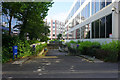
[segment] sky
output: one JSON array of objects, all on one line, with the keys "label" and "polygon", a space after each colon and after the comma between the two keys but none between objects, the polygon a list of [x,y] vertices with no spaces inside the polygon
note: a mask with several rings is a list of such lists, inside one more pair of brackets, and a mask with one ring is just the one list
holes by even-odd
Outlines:
[{"label": "sky", "polygon": [[52,19],[54,20],[58,20],[62,22],[64,22],[67,16],[68,12],[70,9],[72,5],[74,0],[60,0],[62,1],[58,0],[54,0],[54,3],[52,7],[48,9],[50,9],[48,12],[48,16],[46,18],[48,21]]}]

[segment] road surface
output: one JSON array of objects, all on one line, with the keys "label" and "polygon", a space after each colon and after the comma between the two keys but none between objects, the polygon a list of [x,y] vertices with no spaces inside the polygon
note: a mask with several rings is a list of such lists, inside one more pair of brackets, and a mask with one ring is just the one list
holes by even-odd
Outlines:
[{"label": "road surface", "polygon": [[38,78],[117,78],[118,76],[118,64],[116,63],[107,63],[103,62],[99,63],[100,62],[96,63],[90,62],[86,60],[83,58],[76,56],[64,56],[68,53],[62,52],[57,51],[59,50],[49,50],[46,56],[44,57],[35,57],[28,60],[22,64],[10,64],[12,63],[3,64],[3,74],[2,72],[3,79],[8,78],[6,79],[11,80],[15,78],[33,78],[31,79]]}]

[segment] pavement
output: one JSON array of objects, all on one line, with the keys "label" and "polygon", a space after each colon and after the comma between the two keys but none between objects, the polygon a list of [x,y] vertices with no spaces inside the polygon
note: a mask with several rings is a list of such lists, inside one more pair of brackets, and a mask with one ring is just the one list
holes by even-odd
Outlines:
[{"label": "pavement", "polygon": [[[86,78],[84,79],[90,78],[105,78],[105,80],[107,80],[107,79],[108,78],[112,78],[108,80],[111,80],[113,78],[118,78],[118,65],[117,63],[113,63],[103,62],[102,63],[98,62],[92,63],[94,62],[89,61],[84,58],[76,56],[65,56],[68,54],[65,52],[60,52],[57,50],[49,50],[46,56],[42,57],[35,57],[30,59],[26,61],[22,64],[13,64],[9,63],[3,64],[2,68],[3,70],[2,74],[3,80],[11,80],[15,78],[18,78],[14,80],[16,80],[20,78],[25,78],[25,80],[33,79],[48,78]],[[92,80],[97,80],[95,79],[94,79]],[[87,79],[89,80],[91,79]]]},{"label": "pavement", "polygon": [[91,57],[86,55],[80,55],[80,57],[82,57],[86,59],[88,60],[86,61],[94,62],[95,63],[99,63],[97,62],[101,63],[105,62],[98,59],[94,57],[96,56]]}]

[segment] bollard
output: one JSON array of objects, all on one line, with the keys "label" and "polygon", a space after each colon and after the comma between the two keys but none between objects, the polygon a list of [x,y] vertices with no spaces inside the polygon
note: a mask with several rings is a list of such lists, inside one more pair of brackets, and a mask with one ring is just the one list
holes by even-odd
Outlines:
[{"label": "bollard", "polygon": [[32,54],[36,51],[35,46],[36,45],[33,45],[32,49],[32,51],[33,49]]},{"label": "bollard", "polygon": [[13,46],[13,59],[14,61],[15,57],[14,58],[15,54],[17,59],[17,49],[18,47],[17,46]]},{"label": "bollard", "polygon": [[79,44],[77,44],[76,49],[76,55],[78,55],[78,52]]}]

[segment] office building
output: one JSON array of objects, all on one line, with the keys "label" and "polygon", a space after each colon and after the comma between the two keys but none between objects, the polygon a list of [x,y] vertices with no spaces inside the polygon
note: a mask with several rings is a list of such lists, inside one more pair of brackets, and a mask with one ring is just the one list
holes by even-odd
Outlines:
[{"label": "office building", "polygon": [[[57,20],[47,20],[47,25],[51,26],[50,27],[49,29],[50,31],[49,37],[52,41],[52,39],[57,39],[57,35],[65,33],[64,32],[64,25],[65,27],[64,23]],[[63,38],[63,35],[62,36]]]},{"label": "office building", "polygon": [[87,40],[99,40],[120,39],[120,8],[120,1],[118,0],[75,0],[68,13],[65,23],[65,28],[67,40],[69,39]]}]

